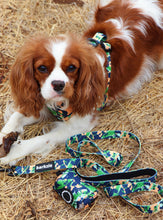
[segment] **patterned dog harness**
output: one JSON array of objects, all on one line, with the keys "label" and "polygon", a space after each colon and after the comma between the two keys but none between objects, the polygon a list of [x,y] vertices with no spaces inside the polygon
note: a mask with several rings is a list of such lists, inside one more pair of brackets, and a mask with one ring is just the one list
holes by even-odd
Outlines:
[{"label": "patterned dog harness", "polygon": [[[120,196],[122,198],[128,203],[135,207],[143,213],[153,213],[163,209],[163,198],[157,203],[150,205],[139,205],[132,202],[128,195],[134,192],[151,191],[157,192],[161,196],[163,196],[163,187],[155,183],[157,173],[156,169],[148,168],[131,171],[129,170],[139,155],[141,150],[141,144],[139,139],[134,133],[118,131],[94,131],[76,135],[69,138],[66,142],[66,150],[73,158],[62,159],[45,163],[27,166],[18,166],[12,167],[6,170],[9,176],[14,176],[42,172],[52,170],[67,170],[59,174],[53,188],[57,191],[66,202],[70,204],[76,209],[86,208],[97,198],[97,187],[103,187],[104,191],[108,197]],[[109,164],[113,166],[119,166],[123,158],[119,153],[108,150],[102,150],[93,142],[96,140],[111,139],[115,139],[118,138],[130,139],[137,142],[139,147],[137,155],[118,172],[110,174],[104,167],[97,163],[88,159],[80,158],[92,154],[101,155],[107,162]],[[84,176],[79,173],[79,168],[83,167],[90,167],[96,172],[97,176]],[[98,151],[95,153],[82,152],[80,148],[86,146],[96,147]],[[71,146],[77,145],[77,150],[74,150]],[[3,167],[0,171],[4,171]]]},{"label": "patterned dog harness", "polygon": [[[106,53],[107,59],[107,63],[106,68],[108,76],[108,82],[107,87],[104,94],[104,99],[100,107],[97,108],[98,111],[102,110],[106,105],[108,100],[108,92],[110,80],[111,72],[111,55],[110,57],[111,46],[110,44],[106,42],[107,38],[103,33],[98,32],[98,33],[95,34],[93,38],[89,38],[88,41],[88,43],[94,47],[96,47],[99,45],[101,46]],[[51,107],[47,105],[48,108],[53,115],[57,117],[58,120],[62,120],[66,121],[69,120],[73,113],[71,107],[66,108],[68,109],[63,110],[63,103],[61,102],[57,102],[57,106],[55,106]]]}]

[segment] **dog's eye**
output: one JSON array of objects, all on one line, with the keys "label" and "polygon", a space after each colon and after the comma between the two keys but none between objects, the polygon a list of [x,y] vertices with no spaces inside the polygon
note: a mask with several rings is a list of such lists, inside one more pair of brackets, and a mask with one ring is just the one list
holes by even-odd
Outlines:
[{"label": "dog's eye", "polygon": [[39,72],[44,73],[48,73],[48,68],[46,66],[42,65],[37,68],[39,71]]},{"label": "dog's eye", "polygon": [[67,68],[67,72],[74,72],[77,68],[77,67],[73,65],[69,65]]}]

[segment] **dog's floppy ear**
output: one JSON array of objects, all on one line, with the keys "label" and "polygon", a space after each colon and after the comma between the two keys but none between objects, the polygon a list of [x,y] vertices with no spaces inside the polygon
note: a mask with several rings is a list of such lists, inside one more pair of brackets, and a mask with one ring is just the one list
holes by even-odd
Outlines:
[{"label": "dog's floppy ear", "polygon": [[10,77],[10,81],[11,91],[14,99],[15,105],[19,112],[20,112],[27,116],[31,116],[32,115],[36,117],[39,117],[39,113],[43,106],[44,101],[40,93],[40,90],[39,85],[34,76],[34,70],[33,63],[34,55],[36,47],[35,40],[30,39],[21,49],[13,66],[11,70]]},{"label": "dog's floppy ear", "polygon": [[80,62],[79,76],[77,81],[75,85],[75,90],[74,99],[72,103],[73,109],[73,111],[81,115],[84,115],[89,113],[94,109],[96,109],[98,105],[102,103],[104,96],[105,89],[106,83],[105,74],[103,69],[98,58],[94,48],[93,48],[89,45],[83,47],[81,46],[78,50]]}]

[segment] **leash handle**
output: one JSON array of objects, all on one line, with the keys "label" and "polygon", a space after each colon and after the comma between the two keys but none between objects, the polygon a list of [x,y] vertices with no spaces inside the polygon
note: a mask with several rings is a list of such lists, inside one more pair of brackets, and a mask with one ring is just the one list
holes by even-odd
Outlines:
[{"label": "leash handle", "polygon": [[[156,181],[157,173],[157,172],[155,169],[151,168],[147,168],[143,169],[135,170],[133,171],[129,171],[122,173],[119,172],[110,174],[108,173],[103,175],[91,176],[87,176],[81,175],[76,169],[76,173],[84,180],[88,183],[92,185],[97,187],[102,186],[109,189],[112,187],[114,188],[115,187],[121,185],[123,185],[130,182],[130,183],[135,184],[133,183],[141,182],[142,183],[147,181],[154,182]],[[147,176],[149,177],[146,177]]]},{"label": "leash handle", "polygon": [[[118,172],[118,173],[108,174],[96,176],[89,176],[91,177],[81,175],[76,169],[76,172],[80,178],[88,184],[93,185],[91,186],[99,187],[103,186],[104,191],[108,197],[113,197],[120,196],[123,200],[136,208],[141,212],[150,214],[151,213],[155,213],[163,209],[163,198],[158,202],[154,204],[148,205],[143,205],[135,204],[132,200],[128,195],[133,193],[140,192],[148,191],[148,192],[152,191],[158,193],[162,198],[163,196],[163,187],[155,183],[157,175],[157,171],[155,169],[149,168],[145,168],[147,169],[142,169],[133,171],[129,171],[122,173]],[[148,175],[150,177],[145,177]]]}]

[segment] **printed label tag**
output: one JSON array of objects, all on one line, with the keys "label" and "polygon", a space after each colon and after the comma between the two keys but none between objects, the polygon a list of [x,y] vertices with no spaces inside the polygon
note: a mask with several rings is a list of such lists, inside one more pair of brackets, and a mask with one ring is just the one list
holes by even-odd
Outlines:
[{"label": "printed label tag", "polygon": [[54,169],[54,162],[46,162],[48,163],[37,164],[35,167],[35,172],[42,172],[52,170]]}]

